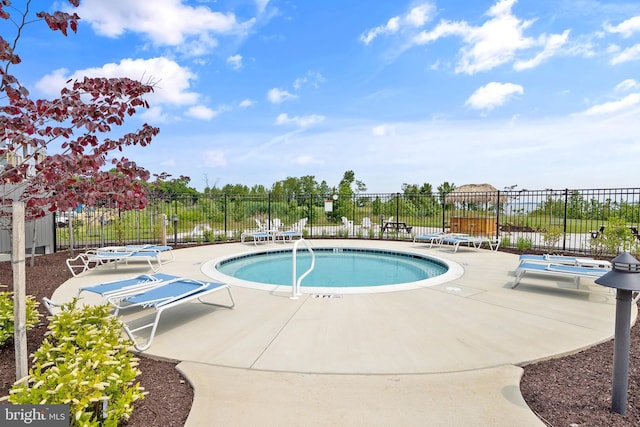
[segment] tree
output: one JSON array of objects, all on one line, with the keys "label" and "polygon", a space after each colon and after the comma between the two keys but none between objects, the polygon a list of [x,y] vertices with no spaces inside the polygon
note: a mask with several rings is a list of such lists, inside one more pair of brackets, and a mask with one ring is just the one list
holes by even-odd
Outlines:
[{"label": "tree", "polygon": [[[27,216],[35,218],[56,210],[75,208],[80,204],[93,205],[97,201],[110,200],[123,209],[143,208],[147,201],[143,182],[149,178],[149,173],[125,157],[109,159],[110,154],[132,145],[147,146],[160,129],[145,124],[138,130],[116,139],[102,135],[113,132],[115,127],[123,125],[126,117],[134,114],[140,108],[149,108],[144,96],[153,91],[153,86],[127,78],[87,78],[70,82],[60,91],[60,97],[53,100],[31,99],[28,90],[10,70],[22,62],[17,52],[19,39],[29,23],[44,20],[52,31],[59,31],[66,36],[68,28],[75,32],[80,18],[75,14],[56,12],[52,14],[41,12],[34,14],[38,19],[30,21],[28,0],[24,12],[16,12],[18,19],[11,17],[4,2],[0,3],[0,17],[16,24],[16,33],[11,44],[0,34],[0,89],[4,103],[0,105],[0,156],[20,160],[8,163],[0,173],[1,182],[11,184],[12,198],[4,190],[1,199],[3,217],[11,216],[10,202],[16,199],[24,201],[27,208]],[[103,170],[109,160],[113,166],[113,170]],[[76,8],[80,0],[68,0]]]},{"label": "tree", "polygon": [[[127,78],[87,78],[67,82],[67,86],[61,89],[60,97],[53,100],[31,99],[29,91],[12,72],[12,68],[23,61],[17,53],[20,38],[27,25],[33,22],[44,21],[52,31],[59,31],[66,36],[68,29],[76,33],[79,19],[78,14],[37,12],[34,19],[30,14],[31,0],[26,0],[23,11],[11,10],[16,16],[12,17],[8,10],[11,3],[5,0],[0,2],[0,18],[16,24],[11,43],[0,34],[0,156],[10,161],[0,172],[0,180],[4,185],[0,193],[0,225],[8,227],[15,208],[13,243],[15,327],[16,373],[18,378],[27,374],[27,362],[24,302],[24,216],[35,218],[56,210],[74,208],[81,204],[92,205],[99,201],[117,202],[120,208],[144,207],[147,201],[143,184],[150,174],[125,157],[112,159],[113,170],[103,170],[111,153],[131,145],[147,146],[160,129],[145,124],[136,131],[115,139],[104,135],[109,134],[140,108],[149,108],[144,96],[153,91],[153,86]],[[79,0],[68,0],[75,7],[79,6]]]}]

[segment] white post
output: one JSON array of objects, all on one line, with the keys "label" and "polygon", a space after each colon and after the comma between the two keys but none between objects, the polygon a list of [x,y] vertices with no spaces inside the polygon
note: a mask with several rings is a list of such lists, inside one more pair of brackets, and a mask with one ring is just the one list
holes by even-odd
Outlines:
[{"label": "white post", "polygon": [[20,379],[28,374],[28,360],[26,326],[26,287],[25,264],[25,249],[24,202],[14,201],[13,204],[12,227],[12,257],[14,304],[14,334],[16,370],[16,380]]},{"label": "white post", "polygon": [[294,300],[298,299],[297,282],[297,273],[296,269],[297,261],[297,251],[298,241],[296,241],[293,246],[292,253],[292,294],[290,298]]}]

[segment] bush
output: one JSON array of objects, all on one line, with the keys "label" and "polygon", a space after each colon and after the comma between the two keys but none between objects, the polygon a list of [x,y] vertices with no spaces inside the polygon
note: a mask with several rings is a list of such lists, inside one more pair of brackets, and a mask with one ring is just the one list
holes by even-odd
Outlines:
[{"label": "bush", "polygon": [[531,239],[529,238],[519,237],[516,242],[516,248],[521,251],[527,250],[532,248],[533,244]]},{"label": "bush", "polygon": [[70,404],[72,426],[116,426],[129,417],[133,410],[133,402],[144,397],[143,388],[133,380],[141,373],[137,367],[138,361],[128,349],[131,342],[122,336],[121,325],[117,318],[109,316],[110,308],[106,305],[77,308],[76,300],[63,306],[60,313],[52,317],[41,346],[33,355],[32,367],[28,375],[15,383],[10,392],[9,401],[15,404]]},{"label": "bush", "polygon": [[[14,333],[14,309],[13,292],[0,292],[0,346],[4,345],[8,339],[13,337]],[[32,329],[34,325],[38,322],[40,314],[37,309],[39,304],[32,295],[27,295],[26,300],[26,330]]]},{"label": "bush", "polygon": [[553,252],[557,245],[564,236],[564,230],[558,226],[550,226],[542,232],[542,236],[546,251],[549,253]]}]

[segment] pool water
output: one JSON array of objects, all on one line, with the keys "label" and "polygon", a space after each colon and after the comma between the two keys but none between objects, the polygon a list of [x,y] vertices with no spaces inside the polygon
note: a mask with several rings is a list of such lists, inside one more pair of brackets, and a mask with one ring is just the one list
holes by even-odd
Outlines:
[{"label": "pool water", "polygon": [[[430,258],[412,254],[364,249],[336,248],[314,248],[316,259],[315,268],[301,283],[301,287],[364,287],[388,285],[420,281],[441,275],[449,270],[446,265]],[[219,272],[246,281],[277,285],[292,285],[292,254],[290,250],[259,252],[222,261],[215,267]],[[297,277],[301,277],[311,264],[311,256],[307,250],[299,250],[297,256]]]}]

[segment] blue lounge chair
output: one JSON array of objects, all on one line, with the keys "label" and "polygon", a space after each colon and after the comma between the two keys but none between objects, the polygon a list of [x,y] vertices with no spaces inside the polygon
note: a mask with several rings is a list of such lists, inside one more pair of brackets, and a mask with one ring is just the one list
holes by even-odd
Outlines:
[{"label": "blue lounge chair", "polygon": [[[180,277],[161,273],[143,274],[124,279],[100,283],[79,288],[77,297],[80,297],[83,292],[88,292],[96,294],[102,297],[102,302],[105,303],[110,298],[115,301],[116,298],[146,290],[167,281],[178,279]],[[62,306],[61,304],[54,302],[50,299],[45,297],[43,300],[43,304],[50,314],[54,315],[54,308]]]},{"label": "blue lounge chair", "polygon": [[481,236],[472,236],[461,234],[453,234],[445,236],[440,239],[439,243],[444,244],[448,244],[453,246],[453,253],[456,253],[459,248],[461,244],[465,244],[469,247],[472,247],[478,249],[482,246],[483,243],[487,243],[491,251],[497,251],[500,243],[498,239],[494,238],[487,237]]},{"label": "blue lounge chair", "polygon": [[534,263],[574,265],[580,266],[601,267],[611,267],[611,262],[604,260],[596,260],[592,258],[584,257],[567,256],[559,255],[552,255],[546,254],[542,255],[526,254],[522,254],[519,258],[520,264],[527,263],[527,262]]},{"label": "blue lounge chair", "polygon": [[80,288],[77,295],[80,296],[82,292],[90,292],[100,295],[104,300],[115,295],[124,295],[132,293],[152,287],[165,281],[173,280],[179,277],[162,273],[156,273],[154,274],[144,274],[131,277],[127,279],[118,280],[96,284],[97,285],[84,286]]},{"label": "blue lounge chair", "polygon": [[593,267],[559,264],[545,264],[530,262],[526,262],[519,265],[515,272],[516,279],[510,288],[515,288],[520,282],[526,273],[532,273],[542,275],[562,276],[571,278],[578,289],[580,282],[580,278],[585,277],[595,279],[611,271],[610,268]]},{"label": "blue lounge chair", "polygon": [[[138,351],[144,351],[150,347],[154,338],[161,315],[164,311],[195,299],[204,304],[232,309],[235,305],[229,284],[206,282],[185,278],[175,278],[148,289],[122,297],[110,297],[106,300],[114,306],[114,315],[118,315],[123,310],[136,307],[155,309],[154,321],[132,329],[123,323],[123,328]],[[205,301],[201,298],[207,295],[221,290],[226,290],[231,301],[231,305],[224,305]],[[144,345],[140,345],[135,338],[134,333],[151,327],[150,333]]]},{"label": "blue lounge chair", "polygon": [[447,234],[443,232],[438,232],[440,233],[434,233],[414,236],[413,243],[415,245],[417,241],[425,241],[425,243],[429,243],[429,248],[430,248],[435,244],[436,244],[440,243],[441,239],[447,236]]},{"label": "blue lounge chair", "polygon": [[[66,260],[67,265],[73,276],[75,277],[84,272],[89,271],[104,265],[113,264],[116,269],[118,264],[123,262],[127,265],[129,261],[136,260],[142,260],[147,262],[151,270],[156,272],[165,264],[174,260],[174,255],[170,246],[166,246],[146,245],[147,246],[133,246],[107,247],[95,249],[91,249],[72,258]],[[163,259],[161,255],[165,253],[171,254],[169,259]]]}]

